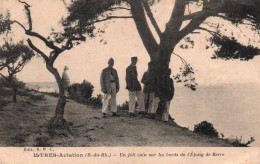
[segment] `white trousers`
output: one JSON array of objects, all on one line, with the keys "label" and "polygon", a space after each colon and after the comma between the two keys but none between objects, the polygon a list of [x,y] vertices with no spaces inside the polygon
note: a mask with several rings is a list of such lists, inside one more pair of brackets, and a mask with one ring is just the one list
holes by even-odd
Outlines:
[{"label": "white trousers", "polygon": [[144,101],[142,92],[140,91],[129,91],[129,113],[134,113],[135,109],[136,97],[137,99],[138,107],[138,111],[141,112],[145,111]]},{"label": "white trousers", "polygon": [[[168,121],[169,116],[169,112],[170,106],[171,101],[167,101],[166,104],[166,109],[164,109],[162,116],[162,120],[164,121]],[[154,108],[153,107],[152,112],[154,115],[157,111],[159,105],[160,99],[161,98],[156,97],[154,100],[153,106]]]},{"label": "white trousers", "polygon": [[147,92],[149,93],[144,93],[144,104],[146,104],[149,98],[148,107],[147,113],[152,113],[152,112],[154,106],[154,102],[153,104],[155,93],[153,92]]},{"label": "white trousers", "polygon": [[108,107],[110,96],[111,98],[111,111],[113,112],[117,112],[116,97],[116,83],[114,82],[112,83],[111,84],[111,93],[108,93],[104,94],[104,96],[102,108],[102,113],[106,113],[107,115],[108,111]]}]

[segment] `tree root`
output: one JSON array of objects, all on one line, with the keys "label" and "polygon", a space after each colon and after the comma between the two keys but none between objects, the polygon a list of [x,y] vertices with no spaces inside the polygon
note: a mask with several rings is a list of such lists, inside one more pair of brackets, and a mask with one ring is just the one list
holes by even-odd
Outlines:
[{"label": "tree root", "polygon": [[72,137],[70,127],[66,120],[62,117],[54,116],[56,117],[51,118],[51,119],[48,123],[47,127],[48,129],[48,133],[51,137],[58,136]]}]

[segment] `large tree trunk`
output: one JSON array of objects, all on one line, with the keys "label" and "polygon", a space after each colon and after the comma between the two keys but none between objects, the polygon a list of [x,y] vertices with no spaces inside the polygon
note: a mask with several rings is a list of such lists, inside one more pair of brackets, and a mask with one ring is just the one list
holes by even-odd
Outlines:
[{"label": "large tree trunk", "polygon": [[[180,40],[179,35],[180,29],[182,24],[185,7],[185,1],[181,0],[176,0],[175,3],[170,20],[169,20],[163,33],[159,33],[160,41],[160,45],[156,42],[148,24],[146,18],[143,6],[141,0],[130,0],[129,3],[131,7],[131,12],[139,34],[146,49],[151,59],[153,69],[155,72],[155,79],[159,84],[167,72],[167,69],[169,69],[169,65],[172,52],[179,41]],[[162,104],[161,108],[159,108],[157,113],[162,114],[162,111],[165,110],[166,99],[166,95],[161,97]],[[156,89],[160,88],[156,85]]]},{"label": "large tree trunk", "polygon": [[51,135],[63,135],[67,136],[70,135],[70,130],[69,126],[67,122],[64,118],[64,113],[66,102],[66,98],[63,85],[62,80],[57,70],[57,69],[52,66],[47,64],[46,66],[49,71],[53,74],[55,78],[59,88],[59,98],[56,107],[54,115],[51,119],[48,124],[48,130]]},{"label": "large tree trunk", "polygon": [[[156,80],[156,84],[161,84],[162,80],[165,77],[163,76],[168,76],[167,73],[167,71],[169,68],[170,59],[172,52],[165,53],[165,52],[163,53],[159,51],[160,52],[156,54],[156,58],[155,59],[151,59],[153,69],[155,73],[155,77],[154,77]],[[165,93],[162,93],[164,94],[160,96],[161,101],[158,107],[157,112],[158,115],[162,116],[164,110],[166,110],[166,103],[167,101]],[[161,45],[160,45],[159,44],[160,48],[158,49],[166,49],[169,48]],[[156,86],[156,90],[160,89],[161,86],[159,85],[160,86]]]}]

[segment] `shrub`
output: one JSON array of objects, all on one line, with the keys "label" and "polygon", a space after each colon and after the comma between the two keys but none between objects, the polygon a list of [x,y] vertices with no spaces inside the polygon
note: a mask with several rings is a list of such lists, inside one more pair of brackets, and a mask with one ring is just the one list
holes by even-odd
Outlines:
[{"label": "shrub", "polygon": [[[19,88],[24,89],[25,87],[25,83],[21,81],[20,81],[15,77],[14,76],[13,81],[14,81],[17,88]],[[0,86],[3,87],[11,88],[11,85],[2,77],[0,77]]]},{"label": "shrub", "polygon": [[126,101],[122,104],[117,106],[118,110],[129,110],[129,103],[130,102]]},{"label": "shrub", "polygon": [[92,97],[88,99],[87,100],[86,102],[88,105],[92,105],[96,107],[101,107],[102,105],[102,96],[103,95],[99,94],[95,97]]},{"label": "shrub", "polygon": [[43,94],[30,94],[29,97],[29,99],[33,101],[34,102],[45,100],[45,95]]},{"label": "shrub", "polygon": [[10,87],[10,86],[6,80],[2,77],[0,77],[0,86],[3,87]]},{"label": "shrub", "polygon": [[75,99],[81,99],[81,102],[83,99],[83,101],[88,99],[91,98],[94,88],[94,86],[89,82],[85,80],[81,83],[76,83],[69,86],[68,89],[70,98]]},{"label": "shrub", "polygon": [[246,147],[250,144],[256,140],[252,137],[250,138],[251,139],[246,142],[243,142],[242,137],[242,136],[239,138],[236,137],[235,141],[231,141],[232,144],[237,147]]},{"label": "shrub", "polygon": [[[126,101],[122,104],[117,106],[118,110],[129,110],[129,103],[130,102]],[[138,107],[138,103],[136,101],[135,106],[136,109]]]},{"label": "shrub", "polygon": [[59,92],[58,94],[55,90],[55,92],[44,92],[42,93],[47,94],[54,97],[59,97]]},{"label": "shrub", "polygon": [[206,121],[204,121],[196,125],[194,125],[194,132],[197,133],[201,133],[207,135],[211,137],[217,137],[219,136],[217,131],[213,126],[212,124]]}]

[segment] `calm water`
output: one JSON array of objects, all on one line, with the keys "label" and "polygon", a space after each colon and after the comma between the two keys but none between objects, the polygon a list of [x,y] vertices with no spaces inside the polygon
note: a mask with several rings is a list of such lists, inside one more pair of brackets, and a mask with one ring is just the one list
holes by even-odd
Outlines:
[{"label": "calm water", "polygon": [[171,110],[171,114],[175,119],[178,124],[185,127],[189,127],[189,129],[193,130],[194,124],[197,124],[205,120],[212,123],[219,133],[223,133],[227,138],[241,137],[247,141],[252,136],[257,140],[250,146],[260,146],[260,130],[259,126],[260,110],[260,103],[259,99],[260,93],[260,88],[256,85],[244,85],[242,86],[219,86],[199,87],[197,91],[193,92],[188,89],[184,88],[180,88],[176,89],[176,94],[172,104]]},{"label": "calm water", "polygon": [[[260,86],[253,84],[244,84],[242,85],[209,86],[199,86],[195,92],[183,87],[177,87],[176,89],[174,98],[171,104],[170,113],[175,120],[180,126],[187,127],[191,130],[193,130],[194,124],[197,124],[205,120],[212,123],[219,133],[222,133],[228,138],[242,137],[245,141],[249,140],[251,136],[257,140],[250,145],[253,146],[260,146],[260,130],[259,126],[260,110],[260,103],[259,99],[260,93]],[[57,87],[55,83],[30,83],[29,87],[37,87],[41,91],[57,91]],[[122,87],[117,97],[117,103],[120,104],[129,98],[126,90]],[[94,95],[99,94],[99,89],[95,89]],[[98,84],[94,84],[95,88],[99,88]]]}]

